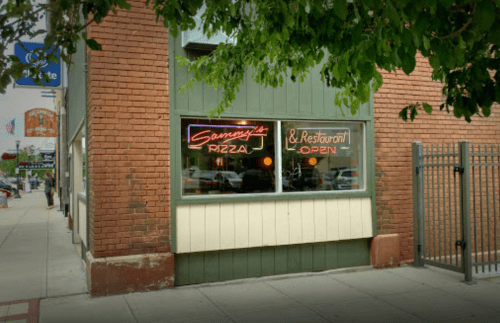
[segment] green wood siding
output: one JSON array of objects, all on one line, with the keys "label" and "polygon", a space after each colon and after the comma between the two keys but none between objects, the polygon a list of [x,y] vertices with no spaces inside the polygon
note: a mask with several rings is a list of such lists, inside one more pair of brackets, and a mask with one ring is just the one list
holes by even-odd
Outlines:
[{"label": "green wood siding", "polygon": [[214,252],[179,254],[175,254],[175,285],[179,286],[209,282],[222,281],[254,277],[303,272],[321,271],[331,269],[368,265],[370,264],[370,250],[369,239],[353,240],[315,244],[296,245],[258,248],[229,250]]},{"label": "green wood siding", "polygon": [[[338,90],[334,88],[329,88],[321,80],[320,75],[321,65],[314,68],[304,82],[293,82],[287,77],[282,87],[274,89],[270,87],[265,88],[253,82],[250,70],[246,73],[245,78],[232,108],[224,112],[221,117],[230,117],[264,118],[283,119],[298,119],[339,120],[372,120],[373,106],[371,101],[363,105],[355,116],[351,115],[347,108],[343,107],[344,117],[333,101]],[[169,42],[172,44],[169,61],[171,75],[170,82],[172,91],[170,93],[173,104],[173,113],[179,115],[189,115],[206,116],[207,112],[217,106],[218,100],[222,95],[221,90],[217,91],[195,81],[193,89],[187,89],[184,95],[179,94],[179,89],[188,79],[187,66],[179,69],[174,56],[180,55],[186,57],[193,57],[193,51],[182,49],[180,37],[176,39],[171,37]]]},{"label": "green wood siding", "polygon": [[68,109],[68,130],[67,134],[68,144],[74,139],[80,127],[84,121],[86,109],[87,90],[86,87],[86,47],[85,42],[82,40],[77,43],[77,52],[72,56],[73,63],[68,66],[68,101],[67,105]]}]

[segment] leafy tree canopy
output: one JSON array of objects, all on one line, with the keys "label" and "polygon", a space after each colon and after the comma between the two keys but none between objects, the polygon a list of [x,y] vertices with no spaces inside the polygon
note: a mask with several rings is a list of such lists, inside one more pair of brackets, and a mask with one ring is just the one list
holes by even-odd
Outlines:
[{"label": "leafy tree canopy", "polygon": [[[181,57],[176,58],[180,65],[187,65],[193,77],[183,88],[192,85],[193,81],[204,81],[210,86],[224,89],[221,102],[213,114],[219,114],[231,105],[248,69],[253,69],[253,79],[261,85],[279,87],[286,77],[302,81],[314,65],[322,65],[321,76],[326,85],[343,89],[337,96],[335,104],[345,103],[354,114],[361,104],[369,100],[370,91],[376,91],[382,84],[382,77],[375,67],[388,71],[402,70],[409,75],[415,70],[417,52],[428,58],[433,69],[432,78],[443,83],[445,102],[439,109],[450,111],[451,106],[455,116],[470,121],[473,115],[490,116],[492,104],[500,101],[499,68],[500,24],[500,0],[280,0],[272,1],[250,0],[243,1],[225,0],[146,0],[156,12],[157,17],[176,37],[181,31],[195,28],[194,16],[202,10],[203,32],[209,36],[221,31],[234,39],[236,43],[222,43],[209,55],[190,61]],[[82,15],[89,21],[99,22],[115,8],[131,8],[125,0],[54,0],[38,7],[52,12],[51,31],[46,38],[46,48],[56,45],[63,48],[65,61],[75,51],[78,31],[84,28],[75,17]],[[30,1],[10,0],[1,9],[2,43],[17,42],[21,36],[35,34],[32,22],[45,13],[28,6]],[[1,89],[26,68],[12,58],[5,58],[3,50],[0,57]],[[413,104],[403,109],[399,115],[404,119],[414,119],[420,107],[430,114],[432,107],[423,102]],[[86,40],[91,49],[100,49],[94,40]]]}]

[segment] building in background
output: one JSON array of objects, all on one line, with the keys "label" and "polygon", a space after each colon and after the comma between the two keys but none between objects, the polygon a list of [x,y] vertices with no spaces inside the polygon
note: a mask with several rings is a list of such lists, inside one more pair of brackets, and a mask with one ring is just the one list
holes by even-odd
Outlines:
[{"label": "building in background", "polygon": [[[202,51],[180,37],[175,40],[162,25],[156,25],[153,10],[144,7],[145,0],[131,1],[132,9],[107,17],[102,24],[87,26],[87,35],[102,44],[102,51],[91,51],[81,43],[69,71],[69,85],[64,106],[66,113],[66,136],[58,140],[67,155],[68,212],[72,222],[73,242],[79,245],[87,266],[87,281],[91,295],[108,295],[207,282],[367,265],[385,266],[413,261],[413,222],[411,143],[415,141],[430,143],[455,143],[460,140],[499,142],[499,113],[495,110],[489,118],[475,118],[471,124],[442,112],[419,116],[413,123],[404,123],[397,115],[404,105],[424,101],[434,106],[441,104],[441,85],[431,81],[432,69],[423,57],[418,57],[413,76],[384,73],[384,86],[354,115],[343,115],[334,104],[336,90],[325,86],[318,76],[319,68],[314,69],[304,83],[287,82],[278,89],[260,87],[252,81],[249,72],[232,107],[216,119],[206,119],[207,111],[215,108],[220,93],[198,82],[182,96],[178,90],[188,79],[186,68],[176,69],[175,55],[190,57],[208,52],[206,45]],[[392,260],[383,263],[375,251],[382,241]]]}]

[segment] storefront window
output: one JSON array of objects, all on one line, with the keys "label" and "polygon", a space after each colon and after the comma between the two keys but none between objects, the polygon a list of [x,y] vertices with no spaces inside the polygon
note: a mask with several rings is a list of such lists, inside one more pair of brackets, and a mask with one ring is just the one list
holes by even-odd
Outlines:
[{"label": "storefront window", "polygon": [[311,122],[293,122],[281,122],[282,144],[282,192],[304,191],[356,190],[364,188],[363,167],[363,150],[364,140],[362,123]]},{"label": "storefront window", "polygon": [[182,195],[191,195],[253,193],[262,193],[275,192],[275,123],[266,121],[206,119],[182,119],[182,149]]}]

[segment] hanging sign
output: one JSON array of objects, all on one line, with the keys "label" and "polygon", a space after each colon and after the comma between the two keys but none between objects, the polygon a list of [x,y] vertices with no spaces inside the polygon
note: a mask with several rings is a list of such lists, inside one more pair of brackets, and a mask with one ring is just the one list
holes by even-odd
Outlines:
[{"label": "hanging sign", "polygon": [[47,109],[39,108],[35,108],[25,112],[25,137],[57,137],[57,118],[55,112]]}]

